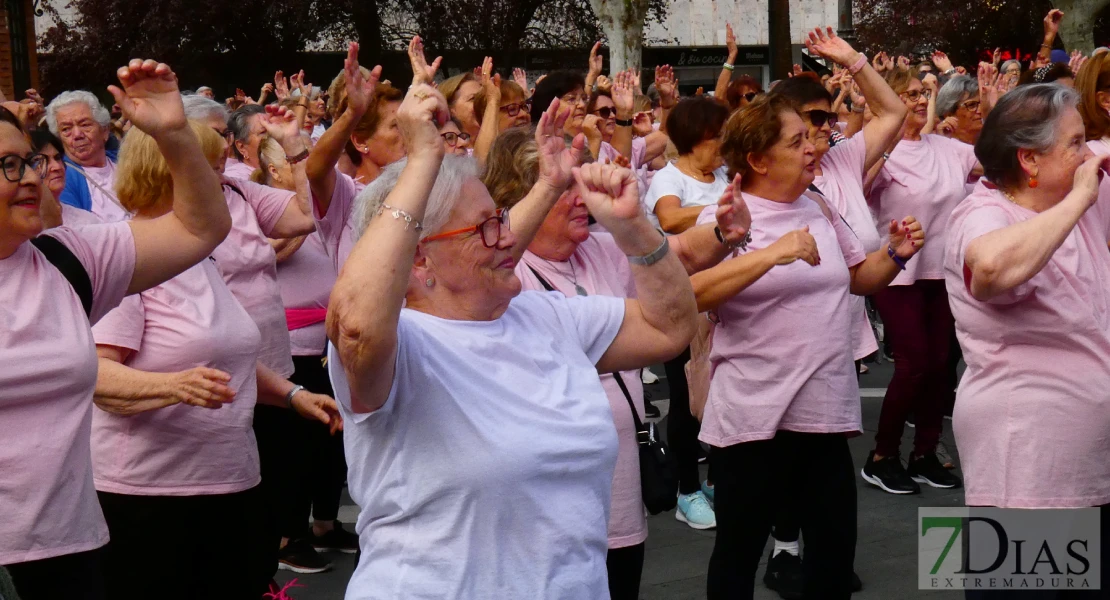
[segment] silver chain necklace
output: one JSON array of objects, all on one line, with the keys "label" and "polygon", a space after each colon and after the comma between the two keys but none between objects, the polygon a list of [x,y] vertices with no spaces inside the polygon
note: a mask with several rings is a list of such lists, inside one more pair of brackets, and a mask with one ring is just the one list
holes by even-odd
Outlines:
[{"label": "silver chain necklace", "polygon": [[575,268],[572,261],[568,259],[568,264],[570,265],[572,278],[572,282],[575,288],[576,294],[579,296],[588,296],[588,292],[577,281],[576,275]]}]

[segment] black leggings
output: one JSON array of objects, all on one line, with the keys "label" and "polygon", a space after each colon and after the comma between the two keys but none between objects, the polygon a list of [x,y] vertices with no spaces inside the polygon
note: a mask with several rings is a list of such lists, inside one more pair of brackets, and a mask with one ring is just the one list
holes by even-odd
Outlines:
[{"label": "black leggings", "polygon": [[102,568],[103,548],[90,551],[7,565],[9,573],[21,600],[102,600],[106,599]]},{"label": "black leggings", "polygon": [[699,491],[701,483],[698,465],[700,422],[691,414],[688,384],[685,371],[685,365],[690,359],[690,352],[688,347],[681,355],[664,364],[670,395],[670,405],[667,429],[667,443],[674,455],[678,468],[680,494],[690,494]]},{"label": "black leggings", "polygon": [[[275,536],[296,539],[305,537],[308,533],[309,515],[323,522],[337,518],[346,471],[341,433],[331,436],[326,425],[303,418],[294,411],[279,407],[261,405],[256,407],[254,428],[259,448],[263,485],[272,503],[272,524],[276,527]],[[295,371],[289,380],[315,393],[332,395],[328,374],[321,357],[293,356]]]},{"label": "black leggings", "polygon": [[645,544],[641,543],[637,545],[609,550],[607,556],[608,582],[611,600],[638,600],[643,565],[645,553]]},{"label": "black leggings", "polygon": [[806,535],[806,547],[803,559],[806,597],[845,600],[850,599],[856,536],[856,484],[846,436],[842,434],[816,434],[779,431],[773,439],[738,444],[714,450],[717,534],[708,572],[708,600],[753,599],[756,571],[778,507],[788,504]]}]

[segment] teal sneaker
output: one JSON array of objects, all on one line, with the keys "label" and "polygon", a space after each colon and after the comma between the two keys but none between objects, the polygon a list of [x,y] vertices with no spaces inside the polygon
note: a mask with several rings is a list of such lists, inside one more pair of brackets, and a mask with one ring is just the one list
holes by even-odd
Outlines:
[{"label": "teal sneaker", "polygon": [[711,507],[715,507],[715,487],[712,485],[710,485],[707,480],[702,482],[701,487],[701,491],[708,501]]},{"label": "teal sneaker", "polygon": [[703,492],[699,491],[691,494],[679,495],[677,505],[676,520],[687,524],[692,528],[700,530],[711,529],[716,527],[715,513]]}]

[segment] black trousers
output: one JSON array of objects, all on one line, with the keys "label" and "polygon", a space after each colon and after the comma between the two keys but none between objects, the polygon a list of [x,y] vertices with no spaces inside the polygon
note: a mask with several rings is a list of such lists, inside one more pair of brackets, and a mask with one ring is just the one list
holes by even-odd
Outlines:
[{"label": "black trousers", "polygon": [[135,496],[97,492],[112,539],[104,549],[103,570],[107,598],[114,600],[210,600],[258,600],[267,590],[276,561],[270,562],[262,508],[264,499],[259,486],[239,493],[199,496]]},{"label": "black trousers", "polygon": [[102,569],[102,559],[103,549],[89,551],[26,562],[6,565],[21,600],[102,600],[106,599]]},{"label": "black trousers", "polygon": [[681,355],[664,364],[670,395],[670,406],[667,429],[667,443],[675,457],[678,467],[680,494],[690,494],[700,490],[701,483],[698,465],[700,422],[691,414],[688,384],[685,372],[685,364],[691,359],[688,347]]},{"label": "black trousers", "polygon": [[608,582],[611,600],[638,600],[645,553],[645,544],[641,543],[637,545],[609,550],[607,556]]},{"label": "black trousers", "polygon": [[815,434],[780,431],[773,439],[738,444],[714,450],[715,471],[717,535],[709,566],[707,591],[709,600],[753,599],[756,570],[779,506],[789,503],[806,538],[803,568],[806,598],[848,600],[851,595],[857,516],[854,470],[846,436],[842,434]]},{"label": "black trousers", "polygon": [[[341,433],[332,437],[325,424],[306,419],[286,408],[261,405],[256,407],[254,429],[259,448],[263,485],[271,504],[274,537],[296,539],[307,536],[309,516],[322,521],[337,519],[346,469]],[[312,392],[333,395],[323,357],[293,356],[295,371],[290,380]]]}]

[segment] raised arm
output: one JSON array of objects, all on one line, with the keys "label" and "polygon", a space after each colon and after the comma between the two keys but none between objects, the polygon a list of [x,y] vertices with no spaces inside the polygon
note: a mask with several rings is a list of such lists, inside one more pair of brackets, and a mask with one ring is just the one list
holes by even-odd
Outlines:
[{"label": "raised arm", "polygon": [[359,45],[351,41],[344,64],[346,84],[347,108],[324,133],[317,142],[306,162],[306,172],[312,196],[316,203],[320,217],[326,216],[334,190],[336,178],[335,168],[349,139],[368,108],[374,90],[380,78],[381,66],[374,67],[368,78],[363,76],[357,60]]},{"label": "raised arm", "polygon": [[555,97],[547,110],[541,116],[534,133],[539,157],[539,177],[529,193],[510,210],[510,224],[517,241],[512,251],[514,260],[518,261],[534,238],[549,211],[573,180],[572,169],[577,165],[585,147],[585,136],[579,133],[568,146],[562,131],[570,112],[559,113],[560,99]]},{"label": "raised arm", "polygon": [[151,60],[132,59],[128,65],[116,71],[122,87],[108,86],[127,120],[154,139],[167,164],[173,183],[173,212],[156,219],[129,221],[135,242],[136,262],[128,293],[137,293],[164,282],[203,260],[224,240],[231,227],[231,219],[218,177],[204,155],[196,136],[188,126],[175,74],[168,65]]},{"label": "raised arm", "polygon": [[589,54],[587,74],[585,78],[585,93],[592,94],[594,84],[602,73],[603,63],[603,56],[599,53],[601,46],[601,42],[597,41],[592,47]]},{"label": "raised arm", "polygon": [[418,36],[414,36],[410,42],[408,48],[408,55],[413,73],[413,85],[422,84],[434,85],[435,76],[442,61],[442,57],[438,57],[429,65],[426,60],[422,39]]},{"label": "raised arm", "polygon": [[726,23],[726,45],[728,52],[727,59],[723,66],[717,81],[714,94],[715,98],[722,102],[727,104],[727,90],[733,74],[735,63],[738,57],[738,48],[734,32],[730,24]]},{"label": "raised arm", "polygon": [[[638,300],[626,300],[624,319],[616,337],[597,365],[598,371],[607,372],[624,370],[671,359],[687,347],[696,329],[696,305],[688,277],[676,254],[665,250],[662,258],[650,265],[632,264],[631,268]],[[592,163],[574,170],[579,191],[590,212],[613,236],[618,246],[629,257],[657,257],[656,252],[668,241],[654,230],[641,209],[635,173],[622,167]]]},{"label": "raised arm", "polygon": [[969,290],[973,297],[981,301],[987,301],[1026,282],[1041,271],[1073,229],[1081,217],[1097,201],[1099,192],[1098,169],[1110,169],[1110,156],[1090,158],[1076,170],[1074,187],[1059,204],[1031,218],[988,233],[971,240],[965,251],[964,264],[966,271],[970,273]]},{"label": "raised arm", "polygon": [[855,50],[829,27],[823,32],[819,27],[810,33],[805,41],[810,52],[823,56],[848,69],[871,110],[874,117],[862,129],[866,146],[864,169],[868,170],[877,162],[891,141],[898,135],[907,111],[905,105],[877,71],[867,61],[865,56]]},{"label": "raised arm", "polygon": [[1051,53],[1055,39],[1058,33],[1061,20],[1064,16],[1064,12],[1055,8],[1050,10],[1043,20],[1043,29],[1044,33],[1043,40],[1038,51],[1038,59],[1044,62],[1044,64],[1050,64],[1051,58]]},{"label": "raised arm", "polygon": [[666,125],[667,119],[671,111],[677,103],[678,99],[678,92],[677,90],[678,82],[674,75],[673,69],[668,65],[656,66],[655,73],[655,83],[656,89],[660,96],[660,104],[662,109],[662,113],[660,119],[660,131],[666,134]]},{"label": "raised arm", "polygon": [[499,117],[501,96],[501,75],[492,73],[493,65],[491,57],[485,57],[481,70],[480,82],[486,99],[485,107],[479,132],[474,142],[474,155],[480,166],[484,166],[486,158],[499,132],[500,121]]},{"label": "raised arm", "polygon": [[260,121],[268,134],[281,145],[290,164],[294,179],[296,195],[295,202],[290,202],[270,233],[273,237],[286,238],[304,235],[316,230],[311,208],[310,187],[306,175],[305,158],[309,153],[309,146],[302,133],[304,112],[297,113],[284,107],[272,105],[266,107],[266,113]]},{"label": "raised arm", "polygon": [[920,133],[923,135],[933,133],[937,126],[936,104],[938,92],[937,78],[932,74],[928,74],[922,81],[922,85],[929,95],[927,105],[927,113],[926,122]]},{"label": "raised arm", "polygon": [[231,378],[227,373],[214,369],[199,367],[179,372],[151,372],[141,371],[124,365],[132,351],[120,347],[105,345],[97,345],[97,352],[99,359],[97,380],[94,395],[94,403],[103,410],[117,415],[128,416],[159,409],[181,403],[203,408],[216,409],[235,399],[235,392],[228,385]]},{"label": "raised arm", "polygon": [[404,219],[391,218],[391,214],[406,215],[418,222],[423,221],[427,203],[444,155],[443,143],[438,133],[438,124],[445,122],[449,114],[446,101],[438,91],[425,84],[412,86],[398,110],[397,119],[408,150],[408,158],[396,185],[386,198],[386,203],[394,210],[371,219],[341,271],[331,294],[327,319],[328,337],[336,347],[350,387],[353,411],[361,413],[373,412],[382,406],[390,393],[397,350],[397,327],[411,273],[420,233]]},{"label": "raised arm", "polygon": [[[635,93],[632,74],[628,71],[623,71],[615,74],[611,92],[611,96],[615,106],[617,123],[610,142],[612,148],[626,158],[632,161],[632,147],[633,135],[631,123],[633,113]],[[627,122],[627,125],[621,125],[621,122]]]}]

